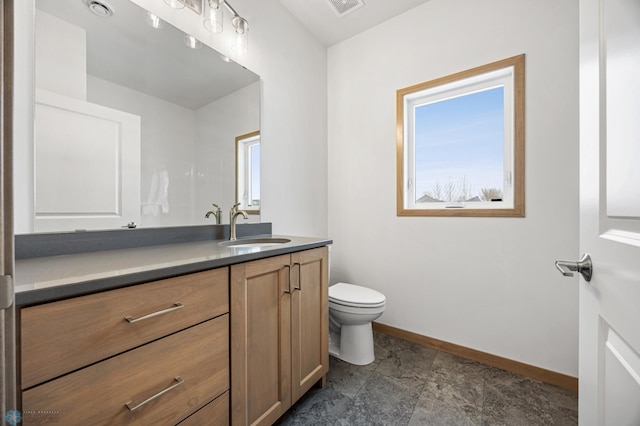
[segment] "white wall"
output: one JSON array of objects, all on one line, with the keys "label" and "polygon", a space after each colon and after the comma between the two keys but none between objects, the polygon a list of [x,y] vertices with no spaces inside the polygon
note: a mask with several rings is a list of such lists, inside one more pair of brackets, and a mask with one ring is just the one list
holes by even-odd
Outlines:
[{"label": "white wall", "polygon": [[[228,209],[236,202],[235,188],[236,172],[236,156],[235,137],[260,130],[260,83],[259,81],[201,108],[196,112],[197,128],[196,141],[196,184],[195,211],[203,213],[195,218],[197,223],[204,224],[214,222],[213,216],[206,220],[204,213],[213,209],[212,202],[222,209],[222,223],[229,223]],[[251,215],[249,221],[256,222],[260,220],[260,215]],[[238,223],[249,222],[240,218]],[[223,143],[210,143],[213,141],[223,141]]]},{"label": "white wall", "polygon": [[[260,83],[256,82],[197,110],[189,109],[89,75],[88,80],[88,101],[138,115],[142,118],[141,169],[141,188],[142,216],[140,225],[146,227],[209,224],[215,223],[213,218],[205,219],[205,212],[212,209],[211,203],[215,202],[225,211],[235,203],[235,137],[260,129]],[[168,201],[163,208],[154,208],[158,192],[154,183],[167,178],[168,188]],[[228,223],[228,217],[224,215],[221,223]],[[260,218],[251,216],[253,222]]]},{"label": "white wall", "polygon": [[[576,258],[578,251],[578,1],[431,0],[425,4],[329,49],[328,69],[329,121],[329,234],[333,239],[331,282],[344,281],[376,288],[387,296],[387,310],[379,321],[388,325],[577,377],[577,318],[578,280],[564,278],[553,268],[556,258]],[[395,94],[398,89],[522,53],[526,55],[526,218],[478,218],[396,217],[395,122]]]},{"label": "white wall", "polygon": [[35,16],[37,33],[35,40],[35,55],[39,58],[35,70],[35,81],[37,87],[86,101],[86,31],[81,28],[39,10],[36,10]]},{"label": "white wall", "polygon": [[[93,76],[89,74],[87,93],[88,101],[141,116],[141,162],[140,166],[142,215],[140,225],[146,227],[186,225],[194,223],[195,180],[196,136],[197,115],[195,111]],[[164,180],[168,185],[165,191],[162,185]],[[157,185],[151,185],[154,179]],[[151,204],[160,202],[160,206]]]}]

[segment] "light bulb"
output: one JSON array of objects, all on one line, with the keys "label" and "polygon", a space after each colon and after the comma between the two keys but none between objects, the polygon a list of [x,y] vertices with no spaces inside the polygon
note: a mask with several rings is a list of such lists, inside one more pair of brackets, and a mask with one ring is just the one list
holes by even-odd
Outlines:
[{"label": "light bulb", "polygon": [[183,38],[184,44],[193,49],[198,49],[202,47],[202,43],[193,36],[189,35],[190,34],[185,34]]},{"label": "light bulb", "polygon": [[208,0],[208,4],[209,6],[205,13],[206,18],[203,22],[204,27],[209,31],[213,33],[219,33],[223,31],[223,20],[224,16],[223,9],[223,0]]},{"label": "light bulb", "polygon": [[235,31],[231,47],[232,51],[241,54],[246,54],[248,50],[248,24],[246,20],[236,15],[232,20]]},{"label": "light bulb", "polygon": [[160,29],[164,27],[164,21],[161,19],[156,15],[148,11],[145,11],[145,21],[147,24],[155,29]]}]

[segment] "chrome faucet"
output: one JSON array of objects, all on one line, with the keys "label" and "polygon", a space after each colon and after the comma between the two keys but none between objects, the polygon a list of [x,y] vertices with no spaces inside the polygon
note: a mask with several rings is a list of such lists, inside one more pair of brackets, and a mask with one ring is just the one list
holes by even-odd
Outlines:
[{"label": "chrome faucet", "polygon": [[222,212],[219,206],[215,204],[211,205],[217,210],[213,210],[209,211],[205,214],[205,218],[209,218],[212,214],[215,216],[216,220],[216,224],[221,224],[221,214]]},{"label": "chrome faucet", "polygon": [[246,211],[240,210],[236,210],[241,203],[237,203],[231,208],[229,212],[230,216],[230,241],[236,240],[236,223],[238,215],[242,215],[244,219],[248,219],[248,215]]}]

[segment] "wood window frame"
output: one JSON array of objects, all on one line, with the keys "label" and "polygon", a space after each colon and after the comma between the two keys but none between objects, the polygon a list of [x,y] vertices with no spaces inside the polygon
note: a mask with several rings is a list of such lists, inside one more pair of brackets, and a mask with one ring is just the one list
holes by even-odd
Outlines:
[{"label": "wood window frame", "polygon": [[[525,54],[519,55],[439,78],[397,90],[396,95],[396,126],[397,216],[446,216],[479,217],[525,217],[525,211],[525,64]],[[498,208],[475,208],[471,207],[457,208],[431,208],[427,209],[413,208],[408,208],[405,199],[409,191],[405,191],[407,179],[407,171],[405,167],[406,137],[405,125],[406,121],[405,110],[406,96],[427,90],[435,88],[510,67],[512,67],[513,83],[513,140],[508,142],[505,136],[505,143],[512,143],[512,161],[511,180],[513,201],[511,206]]]},{"label": "wood window frame", "polygon": [[[243,169],[246,167],[244,159],[246,153],[242,145],[245,140],[257,138],[260,142],[260,130],[245,134],[235,137],[236,167],[235,191],[236,203],[240,203],[244,197],[240,194],[241,190],[246,190],[248,184],[247,181],[247,171]],[[244,210],[251,215],[256,215],[260,214],[260,206],[252,208],[243,203],[241,203],[239,207],[240,210]]]}]

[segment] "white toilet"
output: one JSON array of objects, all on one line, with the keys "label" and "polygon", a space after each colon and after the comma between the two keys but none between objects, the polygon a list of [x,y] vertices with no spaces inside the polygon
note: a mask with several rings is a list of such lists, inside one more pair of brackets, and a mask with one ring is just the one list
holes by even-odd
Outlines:
[{"label": "white toilet", "polygon": [[365,287],[344,283],[337,283],[329,288],[329,353],[334,356],[346,362],[357,365],[365,365],[374,361],[374,348],[372,328],[371,322],[381,316],[385,308],[386,298],[382,293]]}]

